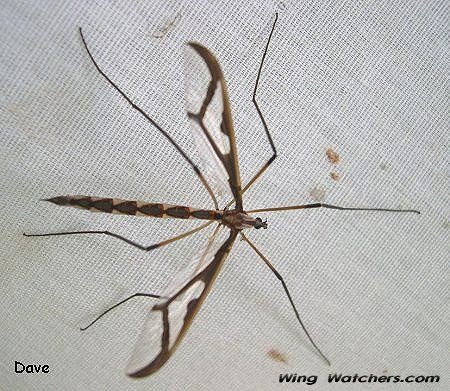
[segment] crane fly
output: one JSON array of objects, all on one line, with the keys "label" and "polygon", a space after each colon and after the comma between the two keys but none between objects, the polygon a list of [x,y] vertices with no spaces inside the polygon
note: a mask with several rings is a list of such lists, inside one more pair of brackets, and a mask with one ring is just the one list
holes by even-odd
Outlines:
[{"label": "crane fly", "polygon": [[[253,102],[273,154],[242,188],[241,183],[233,124],[226,84],[220,66],[211,52],[199,43],[191,42],[186,45],[186,96],[187,114],[190,120],[193,135],[204,162],[202,169],[197,166],[167,132],[139,107],[104,73],[91,54],[81,29],[79,29],[82,42],[93,64],[106,81],[138,112],[146,118],[172,145],[192,168],[211,197],[215,209],[206,209],[175,205],[86,196],[57,196],[46,200],[58,205],[77,207],[91,211],[161,218],[195,219],[204,220],[203,224],[194,229],[156,244],[145,246],[110,231],[81,231],[35,234],[23,234],[27,236],[44,236],[86,234],[104,234],[123,241],[144,251],[150,251],[196,233],[215,223],[216,227],[202,250],[183,271],[178,274],[162,294],[136,293],[118,303],[103,313],[83,330],[90,326],[111,310],[134,297],[149,297],[157,300],[151,309],[137,343],[126,372],[130,377],[142,377],[154,373],[164,365],[179,344],[211,288],[237,237],[242,238],[270,269],[280,282],[299,323],[312,345],[325,362],[331,364],[315,343],[303,323],[283,277],[246,235],[243,230],[267,228],[267,222],[253,215],[263,212],[275,212],[300,209],[319,208],[347,210],[421,213],[414,210],[406,210],[379,208],[345,207],[321,203],[273,207],[245,211],[242,196],[276,159],[277,151],[265,119],[257,102],[256,97],[261,73],[278,17],[277,12],[259,65],[253,93]],[[230,202],[223,208],[219,208],[215,192],[229,196]],[[218,241],[220,231],[228,228],[228,235],[225,240]],[[195,82],[200,77],[204,77],[204,83]]]}]

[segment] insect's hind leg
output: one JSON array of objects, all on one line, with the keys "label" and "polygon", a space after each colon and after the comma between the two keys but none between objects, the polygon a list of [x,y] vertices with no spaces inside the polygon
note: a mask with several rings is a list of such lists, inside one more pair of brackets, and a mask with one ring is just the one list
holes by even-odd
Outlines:
[{"label": "insect's hind leg", "polygon": [[217,200],[209,184],[203,175],[200,170],[188,156],[185,152],[164,129],[141,108],[134,103],[104,72],[97,63],[90,51],[83,34],[81,27],[79,27],[79,32],[84,46],[91,60],[98,71],[115,90],[127,101],[130,106],[141,114],[171,143],[184,159],[192,168],[208,192],[214,204],[216,211],[218,208]]},{"label": "insect's hind leg", "polygon": [[267,54],[269,46],[275,27],[278,17],[278,13],[275,13],[275,19],[268,39],[265,48],[258,71],[254,89],[253,94],[252,101],[257,111],[262,123],[273,153],[271,157],[268,160],[259,170],[248,183],[244,186],[242,190],[242,194],[251,187],[253,183],[257,180],[277,157],[277,153],[276,148],[271,135],[264,117],[256,99],[256,95],[259,84],[260,77],[265,58]]},{"label": "insect's hind leg", "polygon": [[176,241],[182,239],[195,233],[205,228],[215,221],[208,221],[208,222],[194,229],[181,234],[161,242],[148,246],[144,246],[118,234],[113,233],[109,231],[94,230],[90,231],[81,231],[61,232],[55,233],[33,234],[29,234],[23,233],[24,236],[29,237],[36,237],[59,236],[67,235],[88,234],[102,234],[116,238],[121,240],[141,250],[146,251],[150,251]]},{"label": "insect's hind leg", "polygon": [[101,313],[98,317],[91,322],[91,323],[84,327],[80,327],[80,331],[84,331],[87,329],[95,323],[101,318],[105,315],[112,310],[125,303],[129,300],[135,297],[147,297],[159,299],[162,296],[148,293],[135,293],[109,308],[105,311]]}]

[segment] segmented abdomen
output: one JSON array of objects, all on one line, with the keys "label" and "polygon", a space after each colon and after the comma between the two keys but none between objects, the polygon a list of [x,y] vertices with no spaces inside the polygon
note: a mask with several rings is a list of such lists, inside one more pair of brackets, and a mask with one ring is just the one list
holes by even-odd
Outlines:
[{"label": "segmented abdomen", "polygon": [[182,206],[157,203],[148,203],[141,201],[132,201],[113,198],[102,198],[86,196],[80,196],[59,196],[45,200],[58,205],[76,207],[96,212],[114,213],[141,216],[149,216],[161,218],[167,217],[180,218],[184,219],[193,218],[209,220],[220,220],[223,214],[219,211],[199,209]]}]

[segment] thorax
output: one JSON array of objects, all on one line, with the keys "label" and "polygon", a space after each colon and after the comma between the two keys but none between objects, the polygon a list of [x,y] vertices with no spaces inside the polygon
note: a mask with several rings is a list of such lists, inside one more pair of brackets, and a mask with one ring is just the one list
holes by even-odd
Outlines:
[{"label": "thorax", "polygon": [[241,230],[247,228],[254,228],[256,221],[256,219],[248,215],[244,212],[240,212],[236,210],[224,210],[222,218],[222,223],[228,227],[234,230]]}]

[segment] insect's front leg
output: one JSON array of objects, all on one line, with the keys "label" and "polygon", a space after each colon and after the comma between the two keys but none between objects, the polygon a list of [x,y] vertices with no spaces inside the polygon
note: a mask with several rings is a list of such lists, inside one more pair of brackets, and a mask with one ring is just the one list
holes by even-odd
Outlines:
[{"label": "insect's front leg", "polygon": [[322,352],[315,343],[306,328],[301,319],[298,311],[296,307],[286,284],[282,276],[270,262],[257,248],[246,236],[242,231],[240,233],[243,240],[249,244],[250,246],[256,253],[264,262],[270,269],[281,283],[291,305],[294,311],[296,317],[298,321],[311,343],[325,362],[329,365],[331,365],[328,359]]},{"label": "insect's front leg", "polygon": [[252,101],[255,107],[260,118],[273,153],[266,163],[262,166],[249,182],[244,186],[242,190],[242,194],[251,187],[254,182],[259,178],[275,159],[277,157],[277,153],[276,148],[264,117],[260,108],[257,102],[256,97],[258,87],[261,73],[265,58],[267,54],[269,46],[275,27],[278,17],[278,13],[276,13],[274,22],[268,39],[265,48],[258,71],[254,89],[253,94]]}]

